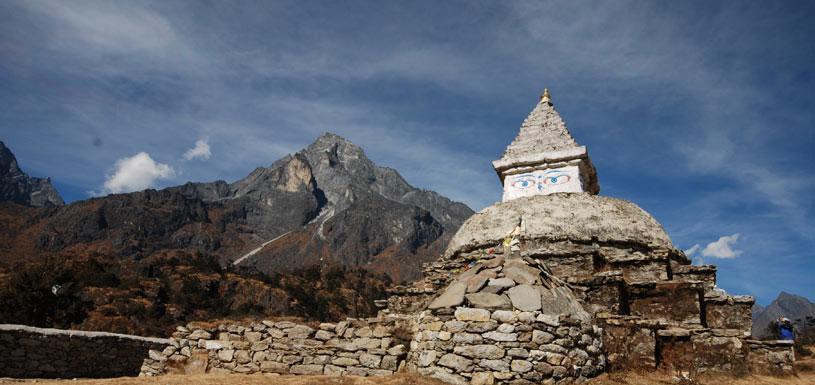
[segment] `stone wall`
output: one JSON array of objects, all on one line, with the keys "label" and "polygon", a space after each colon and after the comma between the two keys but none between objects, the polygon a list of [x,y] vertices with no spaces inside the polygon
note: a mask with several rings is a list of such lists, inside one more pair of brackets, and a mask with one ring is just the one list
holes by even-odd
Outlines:
[{"label": "stone wall", "polygon": [[173,345],[161,351],[151,351],[142,368],[142,375],[156,375],[174,371],[189,372],[192,365],[202,372],[221,373],[258,373],[378,376],[393,374],[404,361],[407,351],[406,345],[412,337],[412,328],[410,318],[388,317],[310,325],[284,321],[270,321],[254,322],[248,325],[224,324],[208,328],[199,327],[194,324],[178,328],[173,335]]},{"label": "stone wall", "polygon": [[173,344],[169,339],[149,338],[122,334],[38,328],[20,325],[0,324],[0,377],[29,378],[57,378],[133,376],[139,374],[143,358],[148,356],[148,351],[160,351]]},{"label": "stone wall", "polygon": [[792,364],[794,361],[794,350],[792,341],[762,341],[748,340],[747,344],[750,350],[749,361],[750,372],[754,374],[781,376],[790,375],[794,374],[794,369]]},{"label": "stone wall", "polygon": [[459,307],[450,315],[432,314],[426,311],[420,315],[417,332],[411,345],[408,361],[409,368],[452,384],[526,384],[539,383],[543,380],[570,382],[576,379],[584,380],[603,372],[605,368],[605,358],[602,351],[601,330],[588,322],[573,319],[569,317],[544,314],[538,311],[533,312],[477,309]]}]

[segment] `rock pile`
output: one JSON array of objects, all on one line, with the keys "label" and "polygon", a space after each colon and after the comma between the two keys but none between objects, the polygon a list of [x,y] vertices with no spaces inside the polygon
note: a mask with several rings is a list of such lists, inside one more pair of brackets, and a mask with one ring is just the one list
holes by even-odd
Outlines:
[{"label": "rock pile", "polygon": [[255,322],[248,325],[224,324],[209,328],[198,327],[194,324],[178,328],[173,335],[173,344],[160,351],[152,349],[141,370],[141,375],[156,375],[178,370],[189,371],[191,366],[199,366],[201,371],[216,373],[259,373],[375,376],[390,375],[399,368],[407,353],[406,344],[412,334],[409,320],[391,317],[386,319],[352,320],[314,325],[301,324],[288,321],[269,321]]},{"label": "rock pile", "polygon": [[583,380],[604,371],[605,358],[602,352],[601,330],[590,322],[590,316],[582,307],[568,285],[551,275],[546,266],[528,258],[498,255],[490,248],[489,254],[472,263],[436,297],[418,318],[418,330],[411,345],[409,364],[421,373],[455,384],[516,384],[537,383],[543,380],[562,381]]}]

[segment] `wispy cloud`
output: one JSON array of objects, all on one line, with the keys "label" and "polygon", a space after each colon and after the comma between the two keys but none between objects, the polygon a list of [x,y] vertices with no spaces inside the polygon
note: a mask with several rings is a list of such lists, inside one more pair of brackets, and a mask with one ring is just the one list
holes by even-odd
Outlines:
[{"label": "wispy cloud", "polygon": [[183,158],[188,161],[195,159],[199,159],[206,160],[210,158],[212,154],[210,147],[206,140],[202,139],[196,140],[196,142],[194,147],[188,150],[183,154]]},{"label": "wispy cloud", "polygon": [[708,257],[726,259],[730,259],[735,258],[743,252],[732,248],[734,247],[740,236],[739,232],[732,235],[720,237],[717,241],[709,243],[701,252],[701,256]]}]

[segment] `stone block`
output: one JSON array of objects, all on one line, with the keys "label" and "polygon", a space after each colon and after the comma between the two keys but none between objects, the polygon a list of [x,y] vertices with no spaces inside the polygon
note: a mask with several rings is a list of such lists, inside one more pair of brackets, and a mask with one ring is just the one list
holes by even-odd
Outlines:
[{"label": "stone block", "polygon": [[718,297],[714,298],[705,297],[705,322],[708,327],[714,329],[736,329],[745,332],[751,332],[752,328],[752,307],[755,301],[752,297],[733,297],[728,295],[723,298]]},{"label": "stone block", "polygon": [[468,372],[472,371],[473,367],[473,361],[471,360],[455,354],[448,354],[443,355],[438,361],[438,365],[450,368],[454,370],[459,373],[464,372]]},{"label": "stone block", "polygon": [[613,324],[607,324],[603,326],[603,335],[602,340],[605,353],[606,351],[609,368],[613,371],[638,370],[656,370],[656,336],[655,331],[633,321],[624,320]]},{"label": "stone block", "polygon": [[458,346],[454,348],[454,353],[463,356],[471,358],[494,359],[499,359],[504,357],[505,353],[504,349],[495,345],[474,345],[470,346]]},{"label": "stone block", "polygon": [[520,284],[520,285],[510,288],[507,293],[512,304],[518,310],[531,312],[536,311],[541,309],[541,295],[539,290],[527,284]]},{"label": "stone block", "polygon": [[697,283],[687,282],[652,282],[633,284],[629,286],[629,310],[631,315],[651,319],[677,323],[696,324],[701,324],[701,307],[700,300],[702,296],[701,286]]},{"label": "stone block", "polygon": [[287,374],[289,373],[289,365],[280,362],[272,361],[260,361],[260,368],[262,372],[270,373]]},{"label": "stone block", "polygon": [[502,295],[482,292],[482,293],[467,294],[465,297],[469,305],[475,308],[487,309],[491,310],[500,309],[511,309],[512,306],[509,299],[506,295]]},{"label": "stone block", "polygon": [[489,311],[484,309],[464,308],[457,308],[454,314],[457,320],[462,321],[477,321],[482,322],[489,321],[491,315]]},{"label": "stone block", "polygon": [[494,385],[495,379],[492,373],[486,372],[475,372],[471,378],[470,385]]},{"label": "stone block", "polygon": [[488,332],[483,334],[483,338],[499,342],[510,342],[517,341],[518,335],[515,333],[502,333],[497,331]]},{"label": "stone block", "polygon": [[309,337],[315,330],[305,325],[296,325],[292,327],[285,330],[287,337],[295,339],[304,339]]},{"label": "stone block", "polygon": [[510,365],[511,371],[519,373],[524,373],[528,372],[532,370],[532,365],[533,364],[528,361],[524,360],[512,360]]},{"label": "stone block", "polygon": [[310,364],[312,365],[292,365],[289,371],[291,374],[308,375],[319,375],[323,374],[324,365]]},{"label": "stone block", "polygon": [[362,365],[369,368],[378,368],[382,359],[380,356],[375,355],[366,353],[362,353],[359,357],[359,360]]},{"label": "stone block", "polygon": [[478,364],[480,367],[494,371],[508,371],[510,367],[508,362],[504,360],[498,359],[481,359]]},{"label": "stone block", "polygon": [[444,292],[431,302],[428,308],[432,310],[442,308],[449,308],[458,306],[463,303],[465,294],[467,289],[467,283],[465,282],[456,281],[449,285]]}]

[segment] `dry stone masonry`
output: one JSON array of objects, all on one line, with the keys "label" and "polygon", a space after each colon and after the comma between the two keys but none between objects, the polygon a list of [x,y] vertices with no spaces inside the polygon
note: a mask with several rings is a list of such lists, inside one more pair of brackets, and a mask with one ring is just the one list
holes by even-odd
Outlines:
[{"label": "dry stone masonry", "polygon": [[538,383],[545,380],[567,382],[586,379],[603,371],[605,367],[601,330],[590,322],[590,318],[567,285],[552,275],[543,264],[527,258],[498,256],[493,253],[472,263],[418,317],[418,330],[411,345],[409,363],[412,370],[455,384]]},{"label": "dry stone masonry", "polygon": [[366,320],[349,320],[336,323],[322,323],[318,325],[309,325],[286,321],[270,321],[254,322],[247,325],[223,324],[208,328],[198,327],[194,324],[178,328],[173,335],[173,345],[159,351],[151,351],[141,370],[141,374],[149,376],[171,372],[252,373],[377,376],[390,375],[397,371],[406,357],[408,340],[412,337],[411,320],[395,317],[386,317]]},{"label": "dry stone masonry", "polygon": [[152,352],[161,351],[175,343],[169,339],[151,338],[112,333],[65,330],[40,328],[18,325],[0,324],[0,377],[27,378],[57,378],[134,376],[140,373],[143,359]]}]

